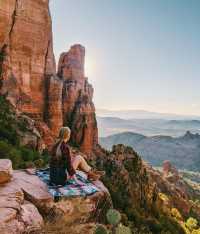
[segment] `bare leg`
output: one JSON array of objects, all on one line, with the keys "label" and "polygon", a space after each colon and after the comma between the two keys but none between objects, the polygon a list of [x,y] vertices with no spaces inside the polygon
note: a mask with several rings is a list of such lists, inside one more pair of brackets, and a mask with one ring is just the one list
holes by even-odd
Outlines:
[{"label": "bare leg", "polygon": [[72,158],[72,165],[75,170],[79,169],[79,168],[85,172],[87,173],[92,170],[91,169],[91,168],[86,161],[81,155],[78,155]]}]

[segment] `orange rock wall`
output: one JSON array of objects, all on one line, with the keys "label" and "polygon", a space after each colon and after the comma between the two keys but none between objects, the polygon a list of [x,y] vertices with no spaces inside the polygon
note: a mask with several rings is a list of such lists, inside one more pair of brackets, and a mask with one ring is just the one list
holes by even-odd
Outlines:
[{"label": "orange rock wall", "polygon": [[[41,123],[46,123],[51,130],[52,136],[56,137],[61,126],[66,125],[72,128],[72,143],[80,147],[82,151],[89,154],[97,143],[97,126],[95,114],[95,108],[92,101],[93,95],[93,89],[84,74],[85,56],[85,48],[80,45],[74,45],[68,52],[61,54],[58,66],[58,71],[57,76],[53,50],[52,31],[51,19],[49,9],[49,0],[8,0],[4,1],[0,1],[0,94],[7,94],[8,98],[17,109],[34,119],[41,122],[38,126],[44,125]],[[43,131],[42,136],[46,139],[44,135],[47,131]]]},{"label": "orange rock wall", "polygon": [[0,2],[0,49],[4,51],[3,76],[3,86],[2,91],[3,93],[8,92],[8,97],[19,110],[37,119],[43,119],[44,105],[44,95],[45,75],[50,74],[55,74],[55,63],[52,45],[52,40],[51,19],[47,0],[8,0]]}]

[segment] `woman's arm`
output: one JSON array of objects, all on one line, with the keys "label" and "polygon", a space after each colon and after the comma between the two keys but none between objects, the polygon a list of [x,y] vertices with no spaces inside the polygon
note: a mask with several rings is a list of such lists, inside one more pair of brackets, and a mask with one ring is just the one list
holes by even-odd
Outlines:
[{"label": "woman's arm", "polygon": [[67,170],[70,176],[73,176],[75,173],[75,171],[72,165],[71,158],[71,153],[68,145],[63,142],[61,146],[61,150],[64,157],[65,155],[66,159],[67,165]]}]

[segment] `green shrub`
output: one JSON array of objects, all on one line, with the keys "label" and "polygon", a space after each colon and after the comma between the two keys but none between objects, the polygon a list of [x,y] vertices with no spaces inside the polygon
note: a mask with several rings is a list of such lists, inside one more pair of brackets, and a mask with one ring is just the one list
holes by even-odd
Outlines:
[{"label": "green shrub", "polygon": [[19,145],[19,137],[18,137],[16,129],[17,129],[17,123],[14,116],[14,112],[13,112],[11,107],[9,103],[9,101],[7,101],[5,96],[0,95],[0,140],[2,140],[7,141],[7,142],[12,144],[13,145]]},{"label": "green shrub", "polygon": [[0,141],[0,158],[5,159],[10,159],[12,162],[14,170],[15,169],[21,169],[29,167],[33,167],[33,162],[36,166],[37,167],[41,167],[45,165],[44,161],[41,157],[38,152],[30,150],[30,149],[23,147],[17,147],[10,144],[4,141]]},{"label": "green shrub", "polygon": [[167,231],[173,234],[185,234],[185,231],[184,230],[177,221],[172,218],[169,217],[165,215],[163,215],[159,217],[159,221],[161,225],[163,231]]},{"label": "green shrub", "polygon": [[159,223],[156,219],[152,218],[146,218],[148,219],[144,219],[143,224],[144,222],[145,226],[148,226],[150,230],[151,231],[156,234],[160,234],[162,230],[163,229],[162,224]]},{"label": "green shrub", "polygon": [[20,150],[19,150],[13,146],[7,143],[8,142],[0,141],[0,158],[6,159],[10,159],[11,160],[13,164],[13,168],[15,169],[19,168],[22,161],[21,158],[21,154]]},{"label": "green shrub", "polygon": [[196,229],[198,230],[193,230],[191,234],[200,234],[200,229]]},{"label": "green shrub", "polygon": [[180,213],[176,208],[172,208],[171,210],[171,214],[174,218],[178,220],[182,220],[183,219],[181,214]]},{"label": "green shrub", "polygon": [[27,147],[21,146],[20,147],[20,142],[17,130],[18,129],[25,131],[26,130],[26,123],[22,121],[16,119],[15,114],[9,102],[10,101],[7,101],[5,96],[0,95],[0,158],[7,158],[11,160],[13,164],[13,168],[16,169],[26,168],[29,167],[33,167],[34,164],[39,167],[41,167],[47,164],[48,162],[48,154],[47,152],[43,153],[42,159],[41,156],[36,150],[32,150]]},{"label": "green shrub", "polygon": [[45,166],[44,164],[44,160],[40,158],[40,159],[35,160],[34,163],[35,167],[37,168],[41,168]]},{"label": "green shrub", "polygon": [[109,223],[110,224],[114,226],[118,225],[120,223],[121,219],[121,215],[117,210],[113,209],[109,209],[106,215],[107,219],[107,220]]},{"label": "green shrub", "polygon": [[102,225],[98,225],[95,230],[95,233],[93,234],[109,234],[108,230],[107,229],[107,228]]},{"label": "green shrub", "polygon": [[116,229],[116,234],[131,234],[131,232],[130,228],[123,225],[119,225]]},{"label": "green shrub", "polygon": [[192,231],[198,227],[198,221],[195,219],[191,217],[187,219],[186,223],[186,227],[191,231]]}]

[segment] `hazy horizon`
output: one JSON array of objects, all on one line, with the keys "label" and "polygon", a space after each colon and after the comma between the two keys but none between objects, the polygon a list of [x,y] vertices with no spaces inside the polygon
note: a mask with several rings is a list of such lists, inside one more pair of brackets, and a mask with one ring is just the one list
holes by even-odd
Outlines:
[{"label": "hazy horizon", "polygon": [[200,37],[199,28],[200,16],[199,12],[200,2],[197,0],[171,0],[167,1],[163,0],[121,0],[100,1],[94,0],[76,0],[72,1],[60,0],[55,1],[51,1],[51,11],[53,22],[54,46],[54,50],[57,61],[60,53],[69,49],[71,45],[79,43],[86,47],[86,74],[94,88],[94,102],[97,109],[120,109],[143,110],[164,113],[169,113],[185,115],[200,115],[200,78],[199,80],[200,68],[199,64],[200,58]]},{"label": "hazy horizon", "polygon": [[156,113],[161,114],[170,114],[174,115],[187,116],[193,116],[200,117],[200,114],[194,115],[196,114],[181,114],[170,112],[166,112],[152,111],[145,109],[122,109],[124,108],[119,109],[105,108],[98,107],[100,108],[96,108],[96,110],[111,111],[116,112],[125,111],[129,112],[128,111],[148,112]]}]

